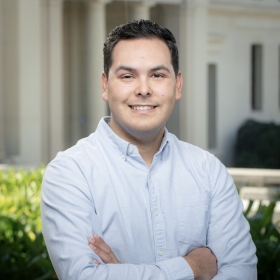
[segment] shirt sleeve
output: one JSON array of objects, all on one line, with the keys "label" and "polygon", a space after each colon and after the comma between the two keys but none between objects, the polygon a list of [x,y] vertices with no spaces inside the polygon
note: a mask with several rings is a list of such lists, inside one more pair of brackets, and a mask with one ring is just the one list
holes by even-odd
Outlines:
[{"label": "shirt sleeve", "polygon": [[218,264],[218,274],[212,279],[219,280],[235,279],[238,280],[242,279],[255,280],[257,279],[257,271],[256,266],[257,262],[257,258],[255,254],[256,249],[249,232],[249,225],[243,214],[243,204],[238,194],[232,178],[228,173],[224,165],[221,164],[220,161],[213,156],[211,156],[210,173],[210,180],[212,191],[212,196],[210,206],[210,219],[207,237],[207,246],[210,248],[217,258]]},{"label": "shirt sleeve", "polygon": [[76,163],[70,159],[62,161],[56,160],[49,164],[45,172],[42,185],[41,206],[43,229],[43,234],[52,263],[60,280],[82,280],[87,279],[106,280],[119,279],[136,280],[163,280],[167,279],[178,280],[194,280],[193,272],[189,265],[182,257],[178,257],[151,264],[103,264],[96,266],[93,262],[93,258],[97,259],[102,263],[98,256],[92,251],[88,245],[87,237],[91,237],[94,232],[102,236],[101,225],[95,211],[94,202],[85,177],[82,171]]}]

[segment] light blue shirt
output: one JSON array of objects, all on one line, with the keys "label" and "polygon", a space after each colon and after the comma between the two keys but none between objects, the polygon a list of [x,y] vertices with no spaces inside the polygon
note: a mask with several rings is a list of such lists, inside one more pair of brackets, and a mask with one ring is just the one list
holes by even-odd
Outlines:
[{"label": "light blue shirt", "polygon": [[[200,247],[209,247],[218,259],[218,275],[213,279],[257,280],[255,248],[249,233],[249,225],[242,213],[243,207],[231,177],[224,166],[212,155],[195,146],[180,141],[166,130],[160,149],[155,155],[150,169],[144,162],[135,146],[118,137],[107,124],[110,118],[104,118],[100,122],[96,131],[88,137],[79,141],[75,146],[59,154],[48,166],[45,172],[42,189],[42,200],[41,205],[44,236],[51,259],[59,279],[70,280],[96,279],[101,280],[146,280],[150,279],[159,280],[183,280],[194,279],[193,272],[184,258],[191,250]],[[87,238],[95,233],[99,234],[107,243],[122,264],[104,264],[88,245]],[[91,261],[97,258],[102,264],[98,267]]]}]

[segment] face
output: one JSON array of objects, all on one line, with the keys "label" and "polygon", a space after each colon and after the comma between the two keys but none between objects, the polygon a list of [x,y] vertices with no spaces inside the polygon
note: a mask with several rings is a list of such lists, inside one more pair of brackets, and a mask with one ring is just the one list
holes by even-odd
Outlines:
[{"label": "face", "polygon": [[109,71],[109,75],[108,80],[104,72],[101,80],[103,92],[103,99],[108,102],[111,112],[111,121],[110,126],[115,133],[124,139],[129,141],[130,138],[139,139],[149,136],[155,136],[163,133],[165,125],[172,112],[176,100],[181,99],[182,77],[180,72],[176,78],[171,61],[171,54],[166,44],[162,41],[158,39],[144,39],[125,40],[120,41],[114,48],[112,56],[112,65]]}]

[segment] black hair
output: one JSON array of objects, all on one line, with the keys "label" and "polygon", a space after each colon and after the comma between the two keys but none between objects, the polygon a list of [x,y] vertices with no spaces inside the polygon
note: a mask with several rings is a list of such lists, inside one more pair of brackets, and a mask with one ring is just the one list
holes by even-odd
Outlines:
[{"label": "black hair", "polygon": [[104,45],[103,51],[104,59],[104,72],[107,78],[109,74],[109,70],[112,65],[112,55],[114,48],[119,41],[124,40],[143,38],[156,38],[161,40],[166,43],[170,51],[171,55],[171,61],[176,77],[179,70],[179,58],[178,49],[176,45],[176,41],[173,34],[168,29],[161,26],[160,25],[149,20],[142,20],[135,20],[126,24],[121,25],[116,27],[108,36]]}]

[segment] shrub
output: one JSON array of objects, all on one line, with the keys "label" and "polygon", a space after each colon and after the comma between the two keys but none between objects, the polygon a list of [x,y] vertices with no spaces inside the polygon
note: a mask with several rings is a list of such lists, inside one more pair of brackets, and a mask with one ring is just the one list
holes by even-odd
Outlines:
[{"label": "shrub", "polygon": [[26,279],[30,280],[57,279],[48,255],[41,231],[42,228],[40,214],[40,191],[43,173],[44,169],[29,171],[21,171],[17,172],[13,170],[5,171],[0,171],[0,256],[1,260],[0,263],[1,279]]},{"label": "shrub", "polygon": [[244,214],[247,219],[250,225],[250,232],[253,240],[256,246],[257,250],[256,254],[258,258],[258,263],[257,267],[258,271],[258,280],[275,280],[280,279],[280,234],[276,227],[272,222],[273,213],[275,206],[275,201],[266,206],[260,203],[259,207],[255,215],[251,217],[248,217],[248,213],[249,213],[253,204],[253,201],[250,201],[250,203]]},{"label": "shrub", "polygon": [[[1,279],[18,280],[32,280],[57,279],[46,249],[41,230],[42,228],[40,214],[40,193],[42,177],[44,169],[40,169],[31,171],[21,171],[17,172],[13,170],[5,171],[0,171],[0,271]],[[276,228],[272,223],[272,217],[275,203],[265,206],[261,204],[256,214],[251,217],[247,217],[253,203],[252,200],[244,213],[249,222],[251,227],[250,231],[254,242],[257,248],[258,266],[258,280],[272,280],[280,279],[280,235]]]},{"label": "shrub", "polygon": [[275,169],[280,168],[280,126],[273,123],[263,123],[257,122],[253,120],[248,120],[242,125],[238,131],[235,149],[235,166],[238,167],[263,168],[270,168]]}]

